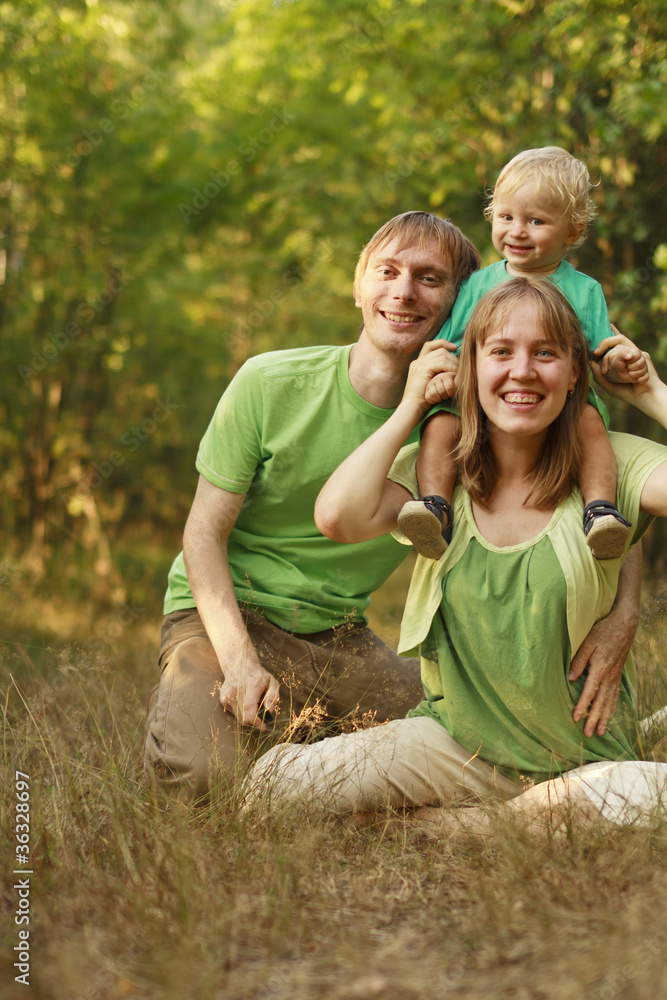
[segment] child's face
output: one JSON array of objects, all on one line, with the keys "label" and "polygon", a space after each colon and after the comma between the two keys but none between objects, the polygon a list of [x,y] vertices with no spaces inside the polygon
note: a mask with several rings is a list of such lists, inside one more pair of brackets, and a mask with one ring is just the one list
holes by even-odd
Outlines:
[{"label": "child's face", "polygon": [[569,219],[555,199],[547,193],[538,191],[535,185],[529,182],[512,192],[504,195],[502,188],[494,193],[494,211],[492,225],[492,239],[494,247],[507,261],[507,271],[514,276],[526,276],[552,273],[557,269],[566,247],[577,238],[579,232],[572,230]]}]

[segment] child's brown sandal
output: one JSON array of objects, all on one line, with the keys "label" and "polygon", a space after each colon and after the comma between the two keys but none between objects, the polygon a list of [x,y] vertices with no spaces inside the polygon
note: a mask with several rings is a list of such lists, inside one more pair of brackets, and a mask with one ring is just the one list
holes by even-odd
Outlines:
[{"label": "child's brown sandal", "polygon": [[583,514],[583,525],[587,544],[590,548],[595,558],[602,560],[622,557],[625,551],[631,523],[624,518],[613,503],[603,500],[595,500],[585,506]]},{"label": "child's brown sandal", "polygon": [[[412,543],[419,554],[427,558],[438,559],[444,554],[452,536],[453,512],[450,504],[445,498],[438,495],[430,495],[405,503],[398,517],[398,526],[403,533]],[[445,514],[449,520],[447,526],[443,529]]]}]

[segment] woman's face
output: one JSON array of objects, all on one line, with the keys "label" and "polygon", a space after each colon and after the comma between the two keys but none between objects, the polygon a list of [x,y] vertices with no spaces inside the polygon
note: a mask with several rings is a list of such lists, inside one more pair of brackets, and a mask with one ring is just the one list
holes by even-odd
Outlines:
[{"label": "woman's face", "polygon": [[535,306],[527,297],[517,303],[507,317],[502,329],[492,329],[483,344],[478,346],[476,366],[480,404],[488,419],[490,430],[494,428],[511,437],[526,438],[545,435],[547,429],[560,413],[567,398],[568,391],[574,388],[577,378],[571,353],[548,341],[536,315]]}]

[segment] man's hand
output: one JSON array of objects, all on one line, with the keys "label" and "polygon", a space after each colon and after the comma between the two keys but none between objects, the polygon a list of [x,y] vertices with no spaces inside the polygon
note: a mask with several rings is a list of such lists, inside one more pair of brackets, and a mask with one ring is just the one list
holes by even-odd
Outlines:
[{"label": "man's hand", "polygon": [[267,728],[263,720],[266,711],[275,717],[279,701],[279,681],[262,667],[250,642],[248,642],[248,650],[241,671],[227,672],[219,694],[220,703],[224,710],[234,715],[241,724],[254,727],[263,732]]},{"label": "man's hand", "polygon": [[604,735],[609,719],[613,717],[616,710],[625,660],[630,643],[627,648],[623,645],[621,654],[618,645],[618,636],[607,624],[607,618],[596,623],[580,647],[571,663],[569,678],[571,682],[579,677],[588,666],[588,673],[581,695],[573,713],[574,722],[578,722],[587,715],[584,731],[585,736],[590,737],[596,732],[600,735]]},{"label": "man's hand", "polygon": [[588,667],[588,673],[581,695],[573,712],[573,719],[577,722],[587,715],[584,731],[585,736],[604,735],[609,721],[616,711],[625,661],[634,639],[639,619],[639,593],[641,585],[641,555],[639,545],[628,554],[621,570],[617,600],[611,613],[605,618],[595,624],[578,650],[571,663],[568,680],[573,683]]},{"label": "man's hand", "polygon": [[599,360],[600,373],[607,381],[615,383],[646,383],[649,379],[649,371],[646,354],[625,337],[618,333],[614,337],[606,338],[596,349],[594,354],[598,356],[604,352],[603,356]]},{"label": "man's hand", "polygon": [[223,681],[219,696],[222,708],[232,713],[240,723],[262,730],[267,729],[259,711],[275,713],[279,697],[279,682],[262,667],[248,634],[236,597],[227,556],[227,541],[244,502],[245,494],[230,493],[216,486],[201,476],[185,529],[183,550],[186,570],[197,608],[221,666]]}]

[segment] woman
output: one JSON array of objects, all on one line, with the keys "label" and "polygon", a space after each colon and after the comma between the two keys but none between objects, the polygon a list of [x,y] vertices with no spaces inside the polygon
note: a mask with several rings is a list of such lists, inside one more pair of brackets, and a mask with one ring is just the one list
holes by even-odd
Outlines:
[{"label": "woman", "polygon": [[[277,747],[251,773],[251,799],[271,773],[274,794],[296,800],[313,798],[339,810],[368,810],[386,805],[416,807],[450,804],[493,792],[522,809],[566,800],[615,822],[627,822],[653,804],[667,777],[667,765],[632,761],[638,725],[633,700],[634,669],[627,663],[616,719],[603,734],[587,738],[571,716],[584,680],[572,685],[566,679],[571,657],[594,622],[608,614],[614,599],[622,560],[594,561],[580,530],[582,499],[576,487],[579,457],[576,426],[588,389],[586,349],[577,318],[566,300],[550,282],[520,278],[500,285],[481,300],[467,329],[461,357],[458,396],[463,431],[458,454],[462,477],[454,498],[454,536],[440,562],[418,559],[407,601],[401,637],[401,652],[420,646],[426,699],[405,720],[305,747]],[[340,541],[361,541],[394,529],[403,503],[418,492],[415,475],[416,447],[398,450],[427,410],[423,395],[428,376],[419,360],[413,364],[403,400],[391,418],[338,468],[321,492],[315,518],[322,532]],[[627,547],[638,541],[654,515],[667,516],[667,448],[626,435],[611,435],[619,467],[617,504],[633,526]],[[667,391],[653,371],[648,385],[631,389],[635,403],[667,427]]]}]

